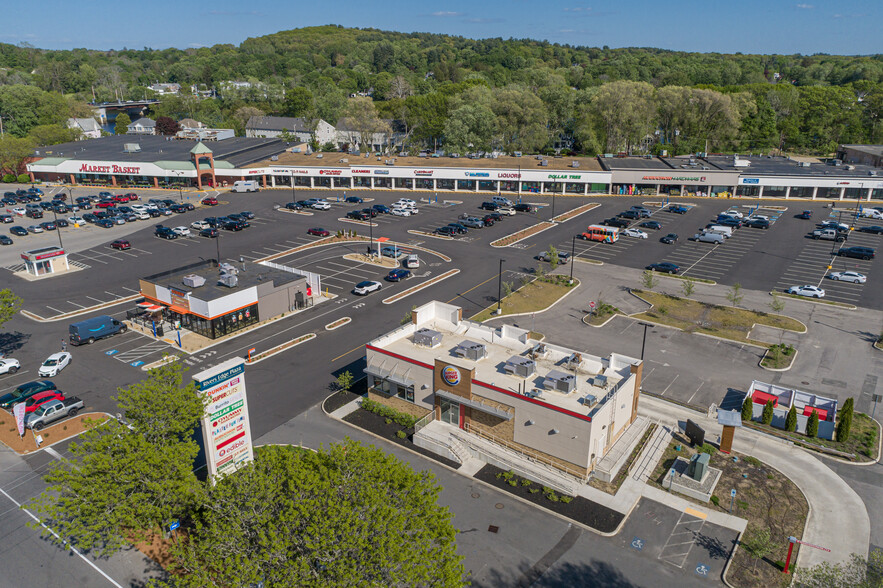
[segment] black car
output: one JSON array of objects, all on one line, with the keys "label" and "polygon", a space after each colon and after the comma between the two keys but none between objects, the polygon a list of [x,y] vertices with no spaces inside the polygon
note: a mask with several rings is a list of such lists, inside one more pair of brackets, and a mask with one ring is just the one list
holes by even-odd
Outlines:
[{"label": "black car", "polygon": [[517,212],[523,212],[530,213],[534,211],[534,207],[529,204],[521,203],[513,205],[513,209]]},{"label": "black car", "polygon": [[192,203],[188,202],[187,203],[183,203],[183,205],[188,211],[192,211],[195,210],[195,206]]},{"label": "black car", "polygon": [[177,214],[185,213],[188,211],[187,207],[183,204],[175,204],[169,207],[169,208],[172,212],[179,213]]},{"label": "black car", "polygon": [[859,228],[858,231],[867,233],[876,234],[883,234],[883,227],[876,225],[868,226]]},{"label": "black car", "polygon": [[0,201],[3,204],[9,206],[14,206],[18,202],[16,198],[12,197],[3,197]]},{"label": "black car", "polygon": [[46,380],[38,380],[22,384],[10,392],[0,397],[0,408],[8,409],[21,402],[25,401],[32,396],[41,392],[58,389],[52,381]]},{"label": "black car", "polygon": [[646,269],[663,273],[677,274],[679,271],[679,266],[675,264],[667,262],[661,262],[659,263],[650,264]]},{"label": "black car", "polygon": [[0,214],[0,223],[4,223],[5,224],[14,222],[14,219],[12,215],[6,214]]},{"label": "black car", "polygon": [[161,216],[161,212],[158,209],[150,208],[146,210],[146,212],[151,218],[157,218]]},{"label": "black car", "polygon": [[52,211],[55,206],[55,204],[51,202],[39,202],[39,206],[45,211]]},{"label": "black car", "polygon": [[311,208],[311,204],[309,201],[305,200],[298,200],[300,201],[296,201],[296,204],[300,205],[301,207],[306,209]]},{"label": "black car", "polygon": [[434,230],[435,233],[439,235],[453,237],[456,233],[455,229],[449,226],[443,226]]},{"label": "black car", "polygon": [[199,236],[211,238],[215,238],[218,237],[218,229],[211,227],[203,229],[199,232]]},{"label": "black car", "polygon": [[641,218],[641,214],[637,211],[633,210],[628,210],[622,212],[617,215],[618,217],[626,219],[635,220]]},{"label": "black car", "polygon": [[743,223],[739,219],[728,218],[730,219],[718,220],[716,224],[727,227],[737,228],[737,229],[741,227]]},{"label": "black car", "polygon": [[359,210],[347,212],[346,217],[354,220],[367,221],[371,219],[370,215],[363,211]]},{"label": "black car", "polygon": [[301,205],[295,202],[289,202],[284,205],[284,208],[291,210],[297,211],[298,210],[302,210],[303,208]]},{"label": "black car", "polygon": [[175,200],[169,199],[164,199],[159,201],[166,206],[164,207],[170,208],[176,204]]},{"label": "black car", "polygon": [[354,196],[350,196],[346,198],[345,197],[345,202],[350,203],[359,204],[363,203],[363,199],[359,197]]},{"label": "black car", "polygon": [[69,222],[65,219],[58,219],[55,223],[57,227],[65,228],[69,226]]},{"label": "black car", "polygon": [[468,233],[468,228],[463,225],[459,223],[450,223],[446,226],[454,230],[458,234],[464,234]]},{"label": "black car", "polygon": [[487,214],[485,218],[490,218],[494,220],[496,222],[502,221],[505,217],[499,213],[494,212],[494,213]]},{"label": "black car", "polygon": [[13,244],[13,240],[9,237],[5,235],[0,235],[0,245],[11,245]]},{"label": "black car", "polygon": [[838,251],[836,255],[867,260],[873,259],[875,256],[875,250],[868,247],[852,246],[854,247],[841,247]]},{"label": "black car", "polygon": [[372,206],[372,208],[379,213],[384,214],[390,214],[390,210],[387,206],[378,204],[376,204]]},{"label": "black car", "polygon": [[155,228],[155,236],[170,240],[177,239],[178,235],[170,228],[160,225]]},{"label": "black car", "polygon": [[240,211],[239,216],[244,218],[250,220],[255,218],[255,216],[252,212],[248,211]]},{"label": "black car", "polygon": [[499,209],[499,205],[497,203],[493,202],[486,201],[481,204],[479,208],[490,211],[495,211]]},{"label": "black car", "polygon": [[17,226],[10,227],[9,231],[12,235],[21,236],[27,236],[28,234],[27,230],[23,227],[15,225]]},{"label": "black car", "polygon": [[87,222],[88,223],[94,223],[98,221],[99,219],[100,218],[96,216],[96,214],[91,213],[87,213],[82,215],[83,220]]},{"label": "black car", "polygon": [[631,224],[627,219],[613,217],[613,218],[606,219],[600,224],[607,226],[622,228],[626,228]]},{"label": "black car", "polygon": [[242,229],[250,227],[250,223],[248,223],[246,219],[240,215],[236,214],[231,214],[227,216],[227,219],[238,223]]},{"label": "black car", "polygon": [[56,230],[57,227],[55,223],[51,221],[47,221],[39,224],[40,228],[41,226],[45,231],[49,231]]},{"label": "black car", "polygon": [[669,233],[660,239],[661,242],[667,244],[673,244],[678,241],[678,235],[674,233]]},{"label": "black car", "polygon": [[35,219],[43,218],[43,212],[39,210],[31,209],[27,209],[25,215],[30,218]]},{"label": "black car", "polygon": [[640,227],[646,228],[654,230],[658,230],[662,228],[662,224],[657,221],[647,221],[640,223]]},{"label": "black car", "polygon": [[228,220],[220,225],[224,230],[233,231],[240,231],[244,229],[243,223],[240,221],[232,220]]},{"label": "black car", "polygon": [[768,229],[770,228],[770,223],[768,220],[764,219],[751,218],[743,225],[751,228]]},{"label": "black car", "polygon": [[95,225],[104,228],[111,228],[115,226],[115,222],[109,218],[103,218],[105,219],[100,219],[95,222]]},{"label": "black car", "polygon": [[362,212],[366,214],[371,218],[377,217],[379,213],[375,210],[372,208],[364,208],[366,209],[362,209]]}]

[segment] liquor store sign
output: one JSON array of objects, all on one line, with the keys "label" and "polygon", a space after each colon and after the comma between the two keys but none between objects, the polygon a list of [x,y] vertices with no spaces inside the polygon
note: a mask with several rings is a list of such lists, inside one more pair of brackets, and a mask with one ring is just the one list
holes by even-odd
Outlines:
[{"label": "liquor store sign", "polygon": [[202,422],[202,430],[209,474],[212,478],[229,474],[253,460],[254,456],[248,413],[246,391],[244,376],[244,359],[236,358],[193,376],[200,394],[206,397],[206,412]]}]

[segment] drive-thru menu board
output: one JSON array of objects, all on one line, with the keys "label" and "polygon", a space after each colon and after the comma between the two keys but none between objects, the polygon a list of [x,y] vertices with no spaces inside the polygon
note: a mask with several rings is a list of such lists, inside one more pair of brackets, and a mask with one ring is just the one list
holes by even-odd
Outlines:
[{"label": "drive-thru menu board", "polygon": [[206,414],[202,421],[202,430],[209,474],[212,480],[219,475],[226,475],[253,460],[253,449],[248,414],[244,373],[244,359],[235,358],[193,376],[199,392],[207,397]]}]

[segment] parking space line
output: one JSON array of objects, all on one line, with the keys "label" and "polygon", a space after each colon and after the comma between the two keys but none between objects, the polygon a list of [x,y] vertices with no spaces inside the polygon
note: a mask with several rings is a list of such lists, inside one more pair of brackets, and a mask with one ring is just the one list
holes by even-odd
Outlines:
[{"label": "parking space line", "polygon": [[59,314],[64,314],[64,311],[62,311],[53,307],[50,306],[46,306],[46,308],[50,308],[49,309],[54,311]]},{"label": "parking space line", "polygon": [[674,378],[660,395],[664,396],[670,388],[678,378],[680,374],[676,374]]},{"label": "parking space line", "polygon": [[69,301],[67,301],[68,303],[78,307],[81,308],[85,308],[85,306],[80,305],[76,303]]},{"label": "parking space line", "polygon": [[101,304],[103,304],[105,301],[89,296],[85,296],[85,297],[97,302]]},{"label": "parking space line", "polygon": [[136,290],[123,286],[121,288],[128,291],[135,293],[140,293],[140,291],[138,290]]}]

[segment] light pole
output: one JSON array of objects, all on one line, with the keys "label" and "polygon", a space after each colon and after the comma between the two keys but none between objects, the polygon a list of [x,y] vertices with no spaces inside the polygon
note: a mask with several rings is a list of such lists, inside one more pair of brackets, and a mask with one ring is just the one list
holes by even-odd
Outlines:
[{"label": "light pole", "polygon": [[640,358],[642,362],[644,359],[644,355],[646,343],[647,330],[651,325],[647,323],[638,323],[644,327],[642,346]]},{"label": "light pole", "polygon": [[217,230],[216,243],[216,250],[217,262],[219,268],[221,261],[219,245],[221,233],[220,226],[215,229]]},{"label": "light pole", "polygon": [[573,284],[573,268],[575,261],[575,240],[576,236],[575,233],[572,237],[572,249],[570,259],[570,283]]},{"label": "light pole", "polygon": [[496,313],[498,315],[502,314],[501,305],[501,297],[502,291],[501,287],[502,283],[502,266],[505,261],[506,260],[501,258],[499,261],[498,284],[498,307]]},{"label": "light pole", "polygon": [[64,248],[63,245],[61,233],[61,228],[58,224],[58,220],[57,211],[53,206],[53,214],[54,214],[56,230],[58,234],[59,244],[59,248],[62,249]]},{"label": "light pole", "polygon": [[294,173],[292,170],[291,177],[291,181],[292,201],[293,205],[296,201],[295,190],[295,182]]},{"label": "light pole", "polygon": [[369,253],[369,259],[373,259],[373,218],[369,213],[369,220],[368,218],[370,236]]}]

